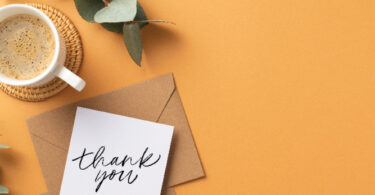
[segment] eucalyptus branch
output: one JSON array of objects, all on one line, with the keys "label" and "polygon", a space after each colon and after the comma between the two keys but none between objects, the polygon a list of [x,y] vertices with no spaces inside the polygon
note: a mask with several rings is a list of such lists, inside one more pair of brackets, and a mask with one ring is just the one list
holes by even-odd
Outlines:
[{"label": "eucalyptus branch", "polygon": [[74,0],[77,9],[82,18],[89,22],[99,23],[106,29],[112,32],[122,33],[125,44],[129,54],[135,63],[140,66],[142,57],[142,42],[140,30],[142,28],[146,25],[151,22],[156,22],[167,23],[171,24],[176,25],[175,23],[169,21],[163,20],[148,20],[144,11],[140,3],[135,0]]},{"label": "eucalyptus branch", "polygon": [[125,23],[141,23],[156,22],[168,23],[171,24],[176,25],[176,23],[170,21],[164,20],[139,20],[135,21],[130,21]]}]

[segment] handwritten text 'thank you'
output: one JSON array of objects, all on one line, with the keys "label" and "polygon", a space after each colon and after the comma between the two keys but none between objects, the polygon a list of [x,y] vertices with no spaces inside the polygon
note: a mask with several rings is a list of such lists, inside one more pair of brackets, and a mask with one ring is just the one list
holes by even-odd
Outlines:
[{"label": "handwritten text 'thank you'", "polygon": [[[106,148],[105,146],[101,146],[96,152],[87,152],[87,148],[84,148],[82,154],[78,157],[71,160],[74,162],[78,162],[78,168],[83,171],[90,169],[99,170],[95,178],[95,183],[98,183],[95,192],[99,191],[104,181],[109,180],[113,180],[117,178],[119,182],[125,181],[129,184],[133,184],[138,178],[138,174],[135,173],[134,169],[138,169],[147,168],[152,166],[158,163],[161,158],[160,154],[154,157],[154,153],[149,152],[149,147],[146,147],[140,157],[136,161],[132,156],[126,155],[122,157],[116,156],[112,157],[110,161],[106,160],[104,155]],[[112,171],[102,170],[108,167],[109,168],[113,167]],[[119,167],[123,170],[118,171]],[[125,169],[126,166],[131,168]]]}]

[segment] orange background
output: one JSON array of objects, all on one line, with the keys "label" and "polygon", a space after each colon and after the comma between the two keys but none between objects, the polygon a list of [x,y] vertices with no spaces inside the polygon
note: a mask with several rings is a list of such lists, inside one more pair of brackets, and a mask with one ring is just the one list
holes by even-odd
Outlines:
[{"label": "orange background", "polygon": [[[152,24],[143,29],[144,55],[143,65],[140,69],[131,60],[125,49],[121,36],[107,31],[99,25],[87,23],[78,15],[72,0],[48,0],[40,2],[55,6],[68,15],[78,27],[84,43],[84,60],[80,74],[88,83],[85,90],[79,94],[70,88],[45,102],[35,103],[21,102],[0,92],[0,143],[12,145],[12,150],[0,150],[0,183],[9,187],[13,195],[30,195],[37,194],[46,189],[24,118],[73,102],[136,83],[169,72],[173,72],[207,176],[203,179],[176,187],[177,195],[240,194],[273,195],[278,194],[293,195],[308,194],[315,195],[375,194],[375,2],[371,0],[223,0],[200,1],[140,0],[150,19],[165,19],[175,22],[177,26],[166,24]],[[1,4],[33,1],[2,0]]]}]

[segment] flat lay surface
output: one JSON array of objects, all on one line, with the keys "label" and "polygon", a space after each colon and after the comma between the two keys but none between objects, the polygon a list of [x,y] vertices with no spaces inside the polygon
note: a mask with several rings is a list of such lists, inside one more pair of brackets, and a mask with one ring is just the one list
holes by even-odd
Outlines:
[{"label": "flat lay surface", "polygon": [[196,0],[188,1],[140,1],[149,19],[164,19],[177,24],[151,24],[142,29],[142,38],[144,50],[141,68],[134,64],[127,52],[122,37],[106,30],[100,24],[91,24],[81,18],[75,8],[73,0],[3,0],[0,5],[15,3],[44,3],[59,9],[72,20],[81,35],[84,57],[79,74],[88,84],[80,94],[71,88],[67,88],[57,95],[40,103],[23,102],[0,92],[0,143],[12,146],[10,150],[0,150],[0,183],[10,189],[12,195],[34,195],[46,190],[42,174],[25,121],[29,117],[58,107],[168,73],[173,72],[176,83],[206,175],[206,178],[174,187],[177,195],[203,194],[307,194],[332,195],[357,194],[366,195],[375,194],[375,141],[374,120],[375,104],[375,2],[368,0],[334,0],[330,1],[316,0],[300,1],[294,0],[278,1],[274,0],[200,1]]}]

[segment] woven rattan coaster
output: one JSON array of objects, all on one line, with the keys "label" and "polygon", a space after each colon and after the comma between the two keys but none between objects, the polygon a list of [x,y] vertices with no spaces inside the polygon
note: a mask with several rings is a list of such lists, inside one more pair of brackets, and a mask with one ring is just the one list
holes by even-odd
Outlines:
[{"label": "woven rattan coaster", "polygon": [[[43,11],[53,22],[57,28],[60,34],[65,41],[66,49],[66,56],[65,67],[75,73],[78,73],[83,57],[83,53],[81,40],[78,31],[74,25],[68,17],[58,10],[50,6],[43,4],[33,3],[28,5],[30,5]],[[42,86],[36,87],[16,87],[3,84],[0,83],[0,87],[3,91],[9,95],[21,100],[28,101],[41,101],[46,99],[58,93],[68,86],[67,83],[57,78]]]}]

